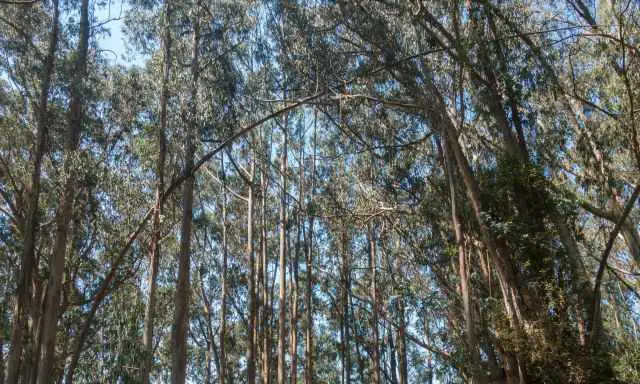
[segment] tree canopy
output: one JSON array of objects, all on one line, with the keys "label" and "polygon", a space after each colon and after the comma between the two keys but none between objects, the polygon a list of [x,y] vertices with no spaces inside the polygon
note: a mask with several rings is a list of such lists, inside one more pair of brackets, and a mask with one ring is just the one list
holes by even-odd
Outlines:
[{"label": "tree canopy", "polygon": [[[421,0],[0,0],[0,383],[236,383],[259,384],[366,383],[640,383],[640,3],[633,1]],[[113,35],[124,36],[122,49],[113,52]]]}]

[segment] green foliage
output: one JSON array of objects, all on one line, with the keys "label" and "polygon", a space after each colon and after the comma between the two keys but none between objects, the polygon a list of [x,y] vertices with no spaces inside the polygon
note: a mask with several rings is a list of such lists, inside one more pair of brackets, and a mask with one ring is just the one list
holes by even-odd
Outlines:
[{"label": "green foliage", "polygon": [[[313,318],[314,383],[373,381],[375,347],[386,377],[403,356],[408,362],[407,382],[483,382],[517,382],[517,363],[529,383],[640,382],[637,326],[639,242],[637,202],[615,238],[602,283],[601,318],[592,319],[593,281],[606,244],[638,180],[638,52],[640,7],[634,2],[481,1],[477,2],[224,1],[172,2],[170,19],[164,2],[149,0],[118,3],[90,2],[91,28],[87,75],[82,78],[80,148],[67,149],[71,87],[76,75],[79,1],[64,2],[44,124],[38,125],[40,96],[53,12],[53,1],[0,6],[0,274],[2,339],[7,347],[15,312],[13,304],[24,266],[23,256],[38,127],[47,128],[41,170],[32,299],[23,355],[23,382],[35,360],[47,283],[52,279],[52,259],[67,182],[72,180],[69,220],[52,381],[66,372],[84,326],[88,331],[75,373],[76,382],[138,382],[146,351],[142,343],[148,299],[153,215],[146,216],[156,204],[163,72],[168,63],[165,180],[159,231],[159,266],[151,378],[168,383],[175,349],[171,338],[180,247],[186,134],[195,123],[195,162],[224,143],[226,147],[201,165],[195,174],[195,209],[186,215],[192,225],[187,383],[218,380],[223,283],[226,279],[225,357],[227,383],[246,381],[252,256],[255,261],[257,340],[271,342],[271,360],[265,362],[261,342],[255,360],[268,366],[275,382],[279,310],[285,305],[285,330],[297,329],[298,382],[303,382],[308,308]],[[122,25],[127,55],[139,59],[118,66],[106,48]],[[279,229],[286,228],[286,303],[279,300]],[[192,59],[195,18],[200,24],[198,82],[193,83]],[[320,95],[281,114],[275,111],[320,91]],[[258,120],[262,123],[228,143],[224,140]],[[164,30],[171,39],[169,63],[164,62]],[[288,167],[279,171],[286,132]],[[104,22],[123,4],[119,22]],[[250,187],[253,192],[253,212],[247,212]],[[593,341],[591,331],[602,322],[602,330]],[[279,204],[284,203],[286,224],[280,219]],[[253,239],[247,238],[248,222],[253,222]],[[293,360],[286,349],[287,376]]]}]

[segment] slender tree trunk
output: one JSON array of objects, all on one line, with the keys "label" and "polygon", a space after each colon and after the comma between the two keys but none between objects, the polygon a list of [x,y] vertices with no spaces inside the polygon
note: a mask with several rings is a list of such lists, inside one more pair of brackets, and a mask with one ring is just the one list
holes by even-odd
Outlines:
[{"label": "slender tree trunk", "polygon": [[298,200],[296,222],[297,233],[292,272],[292,301],[291,310],[290,349],[291,362],[290,373],[290,384],[297,384],[297,363],[298,359],[297,352],[298,320],[299,315],[298,310],[299,272],[300,253],[302,249],[302,234],[304,222],[303,212],[304,200],[304,137],[303,132],[300,128],[299,139],[299,160],[298,195]]},{"label": "slender tree trunk", "polygon": [[405,331],[406,330],[404,300],[400,297],[397,304],[399,323],[397,338],[397,348],[398,352],[399,368],[399,384],[408,384],[408,364],[407,359]]},{"label": "slender tree trunk", "polygon": [[345,384],[346,376],[346,358],[345,335],[345,317],[343,311],[345,310],[343,309],[339,312],[341,312],[339,322],[340,347],[341,369],[341,374],[340,383]]},{"label": "slender tree trunk", "polygon": [[351,384],[351,369],[352,365],[351,360],[350,319],[349,300],[351,284],[350,271],[351,266],[350,259],[350,252],[346,230],[343,228],[341,232],[341,249],[342,257],[341,280],[342,284],[341,295],[341,314],[342,346],[341,346],[344,383]]},{"label": "slender tree trunk", "polygon": [[261,247],[262,269],[261,273],[263,282],[262,288],[263,306],[261,324],[263,356],[262,364],[262,384],[270,384],[271,350],[270,316],[272,307],[271,306],[273,301],[269,299],[269,292],[268,253],[266,209],[267,181],[267,172],[265,167],[262,167],[261,172]]},{"label": "slender tree trunk", "polygon": [[214,343],[215,335],[212,328],[212,308],[209,300],[206,293],[204,285],[204,280],[200,274],[200,291],[204,305],[204,312],[207,323],[206,326],[207,337],[206,341],[207,349],[205,353],[205,357],[206,361],[205,366],[205,375],[204,384],[212,384],[212,375],[211,364],[213,356],[215,353]]},{"label": "slender tree trunk", "polygon": [[[402,72],[396,72],[401,82],[407,86],[414,88],[417,95],[422,95],[422,102],[425,111],[438,128],[440,132],[449,142],[452,154],[466,190],[474,215],[479,226],[482,239],[489,253],[491,259],[495,264],[499,279],[504,283],[502,293],[506,312],[515,333],[522,337],[521,324],[523,323],[521,305],[524,300],[523,288],[519,286],[515,271],[504,244],[499,243],[486,224],[483,217],[483,211],[480,197],[481,193],[478,183],[474,176],[467,159],[462,150],[457,135],[456,122],[447,114],[448,108],[440,91],[432,82],[427,82],[417,89],[415,85],[415,80],[407,77]],[[524,372],[525,366],[521,366],[520,371]],[[523,372],[521,380],[525,381]]]},{"label": "slender tree trunk", "polygon": [[398,384],[397,369],[396,351],[396,347],[394,344],[393,333],[392,329],[391,324],[387,324],[387,334],[388,348],[390,367],[390,372],[389,372],[391,384]]},{"label": "slender tree trunk", "polygon": [[446,139],[443,148],[446,162],[445,166],[449,183],[450,194],[451,214],[455,238],[458,248],[458,263],[461,293],[463,304],[463,315],[465,322],[465,327],[467,347],[470,354],[470,359],[472,370],[471,384],[481,382],[479,377],[480,367],[480,359],[474,325],[468,274],[462,227],[458,213],[457,198],[453,168],[452,169],[453,160]]},{"label": "slender tree trunk", "polygon": [[[262,261],[262,227],[261,229],[262,218],[260,217],[260,223],[258,227],[260,230],[260,243],[258,253],[255,257],[256,262],[255,271],[254,270],[256,281],[255,289],[256,299],[256,309],[255,332],[255,338],[254,342],[256,350],[256,376],[259,383],[262,379],[262,370],[265,353],[263,347],[264,330],[262,327],[262,320],[264,311],[265,301],[263,294],[264,277],[262,272],[263,270]],[[259,196],[261,189],[258,189],[258,196]]]},{"label": "slender tree trunk", "polygon": [[247,349],[247,380],[248,384],[255,384],[256,368],[255,360],[256,356],[255,334],[256,322],[256,306],[255,267],[255,262],[253,242],[253,201],[254,189],[253,185],[254,163],[253,159],[251,160],[250,181],[247,202],[247,256],[249,267],[248,285],[249,303],[249,319],[247,339],[248,344]]},{"label": "slender tree trunk", "polygon": [[218,374],[220,384],[225,384],[225,380],[227,371],[225,337],[226,339],[226,306],[228,285],[227,280],[228,249],[227,242],[227,209],[226,180],[224,158],[224,154],[223,152],[221,159],[222,199],[223,197],[222,206],[222,245],[223,249],[222,272],[222,288],[221,297],[219,342],[220,346],[219,359],[220,360]]},{"label": "slender tree trunk", "polygon": [[200,11],[201,5],[198,1],[194,14],[194,24],[191,67],[192,79],[187,132],[185,139],[185,159],[184,170],[186,179],[183,185],[183,204],[182,221],[180,235],[180,247],[178,259],[178,276],[176,284],[175,301],[175,311],[172,332],[172,359],[171,382],[175,384],[184,384],[186,379],[187,357],[187,348],[189,317],[190,277],[190,245],[193,208],[194,176],[189,173],[194,164],[195,136],[197,129],[197,94],[199,69]]},{"label": "slender tree trunk", "polygon": [[[358,332],[358,328],[355,328],[354,332],[355,334],[355,341],[353,344],[355,347],[355,354],[357,362],[358,376],[358,380],[363,383],[365,379],[365,361],[363,357],[363,352],[361,351],[362,343],[364,339],[363,335]],[[354,302],[353,297],[349,291],[349,310],[351,314],[355,313],[356,311]]]},{"label": "slender tree trunk", "polygon": [[374,231],[371,224],[368,224],[368,231],[370,258],[371,280],[371,290],[372,310],[371,325],[373,334],[372,355],[373,372],[372,377],[373,384],[380,384],[381,380],[380,376],[379,341],[378,312],[377,289],[377,268],[376,241]]},{"label": "slender tree trunk", "polygon": [[[313,352],[314,348],[313,341],[313,297],[312,293],[313,281],[313,248],[314,226],[314,216],[309,217],[309,227],[305,244],[307,245],[306,256],[306,279],[305,300],[306,318],[305,341],[305,384],[313,384],[314,374],[314,357]],[[311,176],[311,186],[310,190],[311,196],[311,204],[313,204],[314,191],[315,185],[316,159],[317,110],[314,110],[314,121],[313,148]],[[309,216],[309,207],[306,206],[307,214]]]},{"label": "slender tree trunk", "polygon": [[285,384],[286,380],[285,354],[286,346],[286,279],[287,239],[287,227],[286,200],[287,186],[286,182],[288,139],[288,115],[285,113],[283,128],[283,140],[280,169],[282,186],[281,190],[279,219],[280,223],[279,244],[279,303],[278,334],[278,384]]},{"label": "slender tree trunk", "polygon": [[145,325],[143,337],[143,342],[145,353],[141,369],[141,380],[143,384],[148,384],[153,364],[153,342],[155,319],[156,291],[160,256],[161,218],[163,208],[162,197],[164,190],[164,173],[166,153],[167,104],[169,91],[168,85],[171,67],[171,36],[170,32],[171,12],[170,0],[166,0],[164,6],[163,35],[163,73],[160,100],[160,126],[158,132],[158,141],[159,147],[156,168],[156,175],[157,179],[150,255],[150,270],[148,279],[149,289],[149,295],[145,311]]},{"label": "slender tree trunk", "polygon": [[507,59],[504,54],[503,46],[499,39],[500,33],[495,23],[495,21],[491,12],[486,12],[487,22],[494,36],[493,42],[496,46],[497,57],[499,64],[499,78],[502,80],[498,88],[505,92],[506,102],[511,112],[511,116],[516,133],[517,140],[521,158],[524,162],[528,162],[529,156],[523,129],[523,124],[522,117],[519,111],[518,100],[518,93],[514,86],[514,82],[510,76],[507,64]]},{"label": "slender tree trunk", "polygon": [[305,313],[306,317],[305,338],[305,384],[312,384],[314,375],[313,371],[314,367],[313,354],[314,347],[313,340],[313,301],[312,297],[313,277],[313,233],[314,221],[312,217],[309,221],[309,230],[306,253],[306,276],[305,299]]},{"label": "slender tree trunk", "polygon": [[298,283],[297,281],[298,277],[297,269],[298,257],[296,256],[293,262],[291,277],[291,290],[292,294],[290,312],[290,337],[289,341],[290,367],[290,384],[297,384],[297,330],[298,308],[297,302],[298,300]]},{"label": "slender tree trunk", "polygon": [[70,110],[68,127],[65,138],[64,173],[66,178],[55,219],[56,225],[56,230],[53,253],[50,263],[50,274],[47,286],[46,300],[43,315],[43,326],[40,350],[41,357],[38,375],[38,383],[43,384],[50,382],[55,358],[55,345],[59,312],[60,298],[67,249],[70,224],[73,213],[73,198],[76,187],[76,178],[73,170],[77,168],[77,152],[82,126],[84,93],[82,83],[86,77],[87,67],[87,57],[90,32],[89,17],[89,0],[82,0],[80,14],[80,32],[76,57],[74,77],[72,81],[70,92]]},{"label": "slender tree trunk", "polygon": [[208,339],[207,339],[206,343],[205,362],[205,370],[203,382],[205,384],[211,384],[212,380],[211,378],[212,376],[211,362],[212,360],[212,345],[211,347],[212,341]]},{"label": "slender tree trunk", "polygon": [[290,315],[290,337],[289,341],[290,367],[290,384],[297,384],[297,331],[298,311],[298,307],[297,303],[298,299],[298,269],[297,265],[298,261],[297,250],[296,250],[294,259],[292,263],[291,274],[291,290],[292,294],[291,298]]},{"label": "slender tree trunk", "polygon": [[[34,290],[33,297],[36,302],[32,303],[32,312],[31,316],[33,320],[31,327],[31,334],[34,339],[36,348],[35,347],[31,354],[31,361],[30,363],[32,367],[39,367],[40,359],[40,348],[42,340],[42,333],[44,324],[43,309],[46,299],[45,295],[46,291],[44,284],[34,284]],[[38,370],[33,368],[29,374],[28,383],[37,384],[38,374]],[[68,304],[68,294],[67,290],[62,290],[62,301],[61,306],[63,312]]]},{"label": "slender tree trunk", "polygon": [[5,303],[0,303],[0,329],[2,329],[2,332],[0,332],[0,384],[5,384],[5,369],[4,348],[4,344],[5,340],[4,336],[4,332],[6,325],[5,319],[6,305]]},{"label": "slender tree trunk", "polygon": [[[511,264],[504,248],[499,245],[484,221],[480,196],[480,189],[457,139],[453,122],[446,117],[443,117],[444,131],[449,146],[463,180],[477,223],[478,222],[483,240],[495,265],[497,270],[505,308],[512,328],[518,337],[522,336],[521,324],[522,318],[520,307],[521,296],[519,287]],[[518,380],[521,384],[525,383],[524,374],[525,369],[523,361],[518,361],[517,367],[511,367],[517,370]],[[440,95],[437,95],[438,104],[445,108]]]},{"label": "slender tree trunk", "polygon": [[[58,41],[59,21],[59,7],[58,0],[53,0],[53,8],[52,27],[49,38],[49,43],[42,74],[39,101],[37,108],[37,124],[33,158],[33,167],[30,181],[25,192],[27,200],[26,220],[24,222],[24,243],[18,282],[10,346],[8,358],[8,367],[7,378],[10,383],[16,382],[19,374],[23,343],[23,333],[27,323],[27,317],[31,310],[32,302],[32,288],[33,272],[36,266],[35,259],[35,252],[39,222],[39,199],[42,161],[46,148],[46,140],[48,129],[48,120],[47,116],[49,91],[52,77],[54,72],[55,56]],[[4,365],[2,368],[4,376]]]}]

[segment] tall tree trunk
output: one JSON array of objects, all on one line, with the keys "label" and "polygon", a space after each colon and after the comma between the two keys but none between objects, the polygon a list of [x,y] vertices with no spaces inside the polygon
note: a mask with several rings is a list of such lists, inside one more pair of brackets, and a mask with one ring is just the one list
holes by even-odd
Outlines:
[{"label": "tall tree trunk", "polygon": [[462,227],[458,213],[458,207],[453,168],[453,161],[447,141],[445,140],[443,148],[446,163],[445,166],[449,184],[450,194],[451,214],[455,238],[458,248],[458,263],[460,283],[460,288],[463,304],[463,315],[465,322],[465,328],[467,348],[470,354],[470,359],[472,370],[472,374],[471,383],[480,383],[479,377],[481,370],[479,365],[480,359],[474,325],[468,274]]},{"label": "tall tree trunk", "polygon": [[285,384],[286,380],[285,354],[286,346],[286,279],[287,239],[287,224],[286,201],[287,186],[286,182],[288,139],[288,114],[285,114],[283,128],[283,142],[280,162],[281,184],[280,208],[279,217],[280,224],[279,243],[279,307],[278,330],[278,384]]},{"label": "tall tree trunk", "polygon": [[297,384],[297,331],[298,309],[297,300],[298,302],[298,268],[297,266],[298,262],[297,249],[292,263],[291,274],[291,290],[292,294],[291,298],[290,315],[290,337],[289,341],[290,367],[290,384]]},{"label": "tall tree trunk", "polygon": [[408,366],[406,346],[406,339],[405,334],[406,326],[405,313],[404,302],[401,296],[397,303],[397,307],[399,322],[397,341],[398,358],[399,362],[399,384],[408,384]]},{"label": "tall tree trunk", "polygon": [[[261,227],[262,219],[260,216],[258,227],[260,231],[260,241],[258,253],[255,257],[256,264],[254,273],[255,275],[256,314],[255,325],[254,341],[256,352],[256,373],[257,381],[261,383],[262,377],[262,370],[265,353],[263,349],[264,345],[263,343],[264,331],[262,327],[262,319],[265,303],[265,299],[263,295],[264,276],[262,272],[263,268],[262,264],[263,260],[262,255],[262,229]],[[258,197],[260,194],[261,189],[258,189]]]},{"label": "tall tree trunk", "polygon": [[[415,85],[415,79],[407,77],[403,72],[395,72],[401,82],[406,86],[414,90],[416,95],[420,95],[422,104],[425,112],[438,128],[441,135],[449,141],[450,148],[460,174],[476,220],[479,226],[482,239],[489,253],[491,259],[495,264],[499,279],[504,283],[502,292],[505,309],[511,326],[516,333],[521,336],[522,312],[522,304],[524,300],[523,289],[518,284],[514,267],[508,255],[506,247],[496,239],[489,229],[483,218],[483,209],[480,197],[481,193],[478,183],[463,152],[458,139],[456,127],[457,123],[447,114],[448,108],[441,93],[434,83],[429,81],[419,87]],[[520,366],[521,370],[524,371],[524,367]]]},{"label": "tall tree trunk", "polygon": [[[343,378],[343,383],[347,384],[351,384],[351,356],[350,321],[349,300],[351,284],[350,271],[351,267],[350,258],[350,249],[346,229],[341,229],[341,236],[340,243],[342,256],[341,281],[342,285],[341,294],[341,339],[341,343]],[[341,224],[345,225],[346,223]]]},{"label": "tall tree trunk", "polygon": [[52,376],[52,369],[55,359],[55,346],[60,298],[68,241],[68,237],[71,219],[73,215],[73,198],[76,187],[76,179],[74,169],[77,169],[77,152],[82,126],[84,93],[83,82],[86,77],[87,67],[87,57],[90,32],[89,15],[89,0],[82,0],[80,14],[80,27],[74,74],[70,90],[70,106],[69,121],[64,142],[64,156],[63,173],[66,178],[55,219],[56,227],[53,254],[50,260],[50,272],[43,315],[43,326],[40,350],[41,357],[38,375],[38,383],[43,384],[50,382]]},{"label": "tall tree trunk", "polygon": [[[309,227],[305,241],[307,246],[306,253],[306,278],[305,301],[306,317],[305,340],[305,384],[313,384],[314,373],[313,336],[313,297],[312,293],[313,281],[313,248],[314,226],[314,216],[309,217]],[[310,191],[311,197],[311,204],[313,204],[314,191],[315,185],[316,159],[317,129],[317,110],[314,110],[313,154],[312,159]],[[306,210],[309,216],[309,208],[307,205]]]},{"label": "tall tree trunk", "polygon": [[148,384],[153,364],[153,342],[155,318],[156,292],[160,255],[161,217],[163,208],[162,197],[164,190],[164,173],[166,154],[167,103],[169,90],[168,85],[171,67],[171,35],[170,31],[171,15],[171,5],[170,0],[166,0],[164,6],[163,35],[163,73],[160,100],[160,126],[157,134],[159,147],[156,168],[156,191],[150,255],[150,270],[148,279],[149,289],[149,294],[145,311],[145,325],[143,337],[143,342],[145,353],[142,363],[141,372],[141,380],[143,384]]},{"label": "tall tree trunk", "polygon": [[514,272],[510,263],[505,249],[497,244],[495,237],[492,235],[484,220],[482,213],[482,206],[480,198],[480,189],[471,171],[470,165],[462,151],[454,130],[453,123],[449,120],[445,120],[445,125],[444,132],[447,136],[448,144],[461,175],[476,218],[479,224],[482,237],[485,244],[495,264],[500,280],[504,283],[502,292],[505,306],[509,319],[514,330],[519,333],[522,318],[520,306],[519,302],[521,298]]},{"label": "tall tree trunk", "polygon": [[[42,161],[46,148],[46,140],[48,129],[48,121],[47,116],[49,91],[55,63],[55,55],[58,41],[59,21],[59,7],[58,0],[53,0],[53,7],[52,28],[50,33],[47,53],[44,61],[39,98],[37,109],[36,133],[33,157],[33,167],[30,181],[25,192],[27,201],[27,207],[23,230],[24,236],[24,243],[18,282],[10,346],[8,358],[8,367],[7,378],[10,383],[16,382],[19,375],[23,343],[23,333],[27,323],[27,317],[31,310],[32,302],[32,289],[33,271],[36,266],[35,259],[35,252],[39,222],[39,199]],[[34,368],[24,367],[29,370]],[[2,369],[4,375],[4,365]]]},{"label": "tall tree trunk", "polygon": [[388,344],[389,349],[388,349],[390,365],[390,372],[389,372],[391,384],[398,384],[397,371],[396,348],[394,344],[392,326],[388,322],[387,329],[387,333],[386,331]]},{"label": "tall tree trunk", "polygon": [[305,303],[305,314],[306,318],[305,331],[305,365],[304,363],[305,373],[304,380],[305,384],[313,384],[314,357],[313,352],[314,348],[313,333],[313,301],[312,297],[313,277],[313,233],[314,221],[312,217],[309,221],[309,231],[308,238],[306,242],[307,247],[305,256],[306,272]]},{"label": "tall tree trunk", "polygon": [[304,202],[304,133],[302,129],[299,129],[299,142],[298,140],[299,150],[298,157],[299,165],[298,169],[299,173],[298,182],[298,199],[296,221],[296,228],[297,232],[292,272],[292,293],[290,341],[290,354],[291,358],[290,379],[290,384],[297,384],[297,363],[298,359],[297,352],[298,320],[298,305],[299,271],[300,253],[302,249],[302,239],[304,220],[303,214]]},{"label": "tall tree trunk", "polygon": [[521,160],[528,163],[529,155],[524,134],[522,117],[519,111],[518,99],[519,93],[514,86],[514,82],[509,73],[508,62],[505,56],[503,46],[500,40],[500,33],[495,23],[495,21],[491,12],[486,12],[486,16],[488,25],[491,30],[494,37],[493,42],[496,47],[495,51],[497,52],[499,79],[502,80],[498,88],[505,92],[506,102],[511,112],[511,117],[516,133]]},{"label": "tall tree trunk", "polygon": [[[340,346],[341,371],[340,384],[345,384],[346,376],[346,358],[345,335],[345,318],[343,313],[344,309],[343,308],[340,312],[339,326]],[[341,304],[342,307],[342,302]],[[342,301],[342,297],[341,300]]]},{"label": "tall tree trunk", "polygon": [[190,244],[193,209],[193,196],[195,179],[191,171],[194,163],[195,141],[195,136],[197,129],[197,96],[199,67],[200,9],[201,5],[198,0],[194,14],[194,25],[192,49],[191,72],[192,79],[187,132],[185,139],[184,181],[182,195],[183,202],[182,221],[180,235],[180,247],[178,259],[178,275],[175,294],[175,311],[172,332],[172,359],[171,382],[175,384],[184,384],[186,379],[187,357],[187,346],[189,318],[190,276]]},{"label": "tall tree trunk", "polygon": [[254,192],[253,179],[255,167],[253,158],[251,164],[249,185],[247,203],[247,261],[249,265],[248,288],[249,300],[249,320],[247,336],[247,380],[248,384],[255,384],[256,368],[255,360],[256,356],[255,334],[256,322],[256,307],[255,262],[253,242],[253,200]]},{"label": "tall tree trunk", "polygon": [[261,167],[261,247],[262,269],[261,273],[263,282],[262,288],[263,306],[261,322],[262,344],[263,353],[262,366],[262,384],[270,384],[271,378],[270,372],[271,362],[271,351],[270,314],[272,313],[271,306],[273,301],[269,299],[269,292],[268,253],[266,209],[267,181],[267,175],[266,166]]},{"label": "tall tree trunk", "polygon": [[[205,291],[204,280],[201,273],[200,275],[200,291],[204,305],[204,313],[206,320],[206,341],[207,349],[205,353],[205,373],[204,384],[212,384],[212,375],[211,364],[213,357],[215,354],[215,335],[212,326],[212,307],[209,299]],[[219,365],[218,363],[218,372],[220,372]]]},{"label": "tall tree trunk", "polygon": [[[354,330],[355,336],[355,342],[353,343],[355,347],[355,354],[357,362],[358,376],[358,380],[362,383],[365,379],[365,361],[363,357],[363,353],[361,350],[362,345],[362,341],[364,341],[364,337],[362,333],[358,331],[357,326]],[[349,310],[351,314],[356,312],[353,296],[349,292]]]},{"label": "tall tree trunk", "polygon": [[[33,367],[39,367],[40,357],[40,349],[42,338],[42,331],[44,324],[44,318],[42,314],[44,303],[46,299],[45,295],[46,291],[44,284],[36,284],[34,283],[33,299],[37,301],[32,304],[32,308],[31,317],[33,320],[30,333],[34,339],[36,348],[31,353],[31,361],[28,363]],[[29,374],[27,382],[31,384],[37,384],[38,374],[38,370],[33,368]],[[63,311],[68,305],[67,295],[67,290],[63,289],[61,307]],[[36,259],[36,263],[38,263],[37,258]]]},{"label": "tall tree trunk", "polygon": [[5,384],[5,369],[4,348],[4,344],[5,340],[4,336],[4,332],[6,325],[5,321],[6,303],[0,303],[0,329],[2,329],[2,332],[0,332],[0,384]]},{"label": "tall tree trunk", "polygon": [[223,251],[221,293],[220,323],[219,342],[220,346],[219,359],[220,360],[218,374],[220,384],[225,384],[225,380],[227,371],[226,356],[226,348],[225,344],[226,334],[226,308],[228,284],[227,279],[228,249],[227,242],[227,206],[226,181],[224,157],[224,153],[222,153],[221,161],[222,197],[223,198],[222,205],[222,243]]},{"label": "tall tree trunk", "polygon": [[373,384],[380,384],[381,380],[380,376],[379,341],[378,312],[377,287],[377,267],[376,244],[375,234],[372,224],[368,224],[368,229],[371,276],[371,292],[372,308],[371,325],[373,334],[372,349],[372,363],[373,367],[372,380]]}]

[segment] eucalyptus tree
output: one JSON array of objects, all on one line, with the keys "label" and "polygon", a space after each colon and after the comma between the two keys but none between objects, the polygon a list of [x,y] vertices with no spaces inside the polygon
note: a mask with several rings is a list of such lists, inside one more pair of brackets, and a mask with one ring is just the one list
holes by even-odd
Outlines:
[{"label": "eucalyptus tree", "polygon": [[162,75],[160,95],[160,123],[157,134],[158,142],[158,150],[156,170],[157,183],[152,228],[153,233],[150,247],[149,287],[149,291],[145,314],[145,326],[143,340],[147,355],[141,365],[141,380],[144,384],[149,383],[149,377],[153,362],[153,347],[156,304],[157,277],[161,255],[160,241],[162,228],[161,221],[163,206],[162,197],[165,187],[164,177],[167,152],[166,134],[167,128],[167,106],[169,95],[169,80],[171,69],[171,2],[167,0],[163,6],[162,45]]},{"label": "eucalyptus tree", "polygon": [[69,1],[0,3],[0,243],[2,348],[8,347],[7,382],[162,382],[279,383],[538,382],[590,383],[638,380],[638,208],[640,155],[637,132],[639,7],[634,2],[530,1],[425,2],[353,1],[131,1],[122,8],[127,49],[143,58],[120,66],[103,47],[111,21],[100,19],[110,4]]},{"label": "eucalyptus tree", "polygon": [[[10,381],[17,381],[19,373],[23,341],[23,334],[29,314],[32,309],[32,283],[36,257],[35,251],[40,218],[39,206],[42,164],[46,148],[46,139],[49,129],[48,110],[49,96],[55,65],[59,35],[59,19],[60,9],[58,0],[52,2],[51,30],[49,34],[48,45],[43,59],[39,92],[37,105],[34,103],[36,118],[36,130],[33,154],[33,162],[30,182],[25,186],[25,206],[23,234],[23,246],[16,301],[11,339],[11,346],[7,378]],[[16,34],[27,35],[20,27],[3,18],[13,31],[10,35]],[[25,362],[25,373],[32,369],[29,362]]]}]

